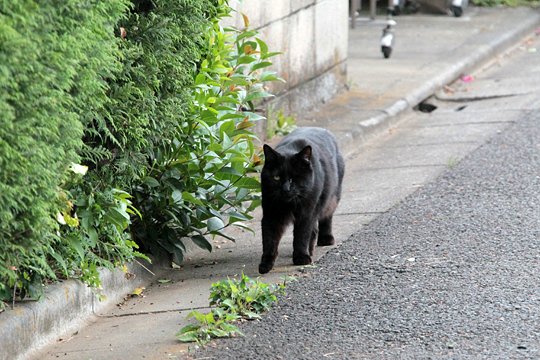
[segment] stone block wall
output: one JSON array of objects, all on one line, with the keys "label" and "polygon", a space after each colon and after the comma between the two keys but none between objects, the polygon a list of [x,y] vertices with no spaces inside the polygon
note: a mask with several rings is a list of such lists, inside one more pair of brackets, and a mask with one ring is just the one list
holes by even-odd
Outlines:
[{"label": "stone block wall", "polygon": [[231,4],[238,12],[235,18],[228,20],[228,25],[233,24],[239,27],[244,26],[240,13],[246,14],[250,21],[250,27],[259,30],[261,38],[267,43],[271,51],[279,51],[284,54],[273,58],[273,69],[287,82],[283,84],[275,84],[271,90],[277,97],[269,104],[270,112],[282,110],[286,114],[295,114],[300,116],[304,112],[310,111],[328,100],[345,87],[346,81],[346,65],[348,42],[348,0],[244,0],[238,3],[233,0]]}]

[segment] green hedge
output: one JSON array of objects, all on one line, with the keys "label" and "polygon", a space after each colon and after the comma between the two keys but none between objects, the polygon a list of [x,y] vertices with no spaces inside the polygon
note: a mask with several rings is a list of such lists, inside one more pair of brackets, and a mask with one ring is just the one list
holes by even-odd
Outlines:
[{"label": "green hedge", "polygon": [[[0,298],[10,298],[15,288],[20,296],[39,294],[40,285],[45,278],[79,276],[92,285],[99,285],[97,266],[116,266],[136,255],[129,233],[130,218],[138,213],[131,205],[129,191],[138,183],[149,167],[149,154],[173,137],[177,123],[187,111],[190,87],[200,58],[202,33],[216,11],[217,1],[181,0],[171,3],[165,1],[89,0],[28,1],[19,0],[0,2],[0,227]],[[71,165],[79,162],[89,166],[91,170],[83,178],[69,170]]]},{"label": "green hedge", "polygon": [[242,225],[258,202],[259,183],[256,177],[249,176],[260,166],[255,136],[249,129],[255,121],[263,119],[255,105],[261,99],[270,96],[264,89],[265,82],[279,80],[275,74],[266,70],[274,53],[248,27],[248,18],[244,17],[246,29],[221,29],[220,20],[231,12],[227,0],[107,0],[56,0],[0,2],[0,247],[0,300],[26,296],[37,297],[46,279],[77,277],[94,287],[100,287],[98,267],[117,267],[144,255],[136,251],[139,245],[156,254],[168,253],[181,262],[187,239],[211,251],[210,236],[228,236],[222,231],[229,225]]},{"label": "green hedge", "polygon": [[245,27],[238,29],[222,29],[219,20],[231,11],[225,2],[218,7],[218,13],[210,25],[205,28],[201,47],[204,57],[199,65],[194,84],[190,86],[189,111],[185,116],[179,116],[176,131],[164,145],[155,148],[149,159],[152,165],[140,185],[133,188],[134,202],[143,215],[132,227],[136,239],[154,254],[167,253],[177,262],[182,262],[185,249],[185,241],[191,241],[201,248],[211,251],[212,247],[210,240],[215,236],[222,236],[234,240],[226,234],[225,229],[231,225],[244,227],[243,222],[252,218],[250,212],[259,204],[260,185],[257,176],[252,176],[260,165],[258,140],[250,129],[256,121],[264,119],[256,105],[260,100],[271,96],[265,89],[265,84],[270,81],[280,80],[275,73],[267,70],[271,63],[269,59],[278,53],[269,52],[266,44],[257,36],[257,32],[248,29],[249,19],[244,15]]},{"label": "green hedge", "polygon": [[[77,214],[81,220],[78,226],[64,229],[64,238],[70,239],[69,243],[79,243],[74,256],[86,261],[79,253],[90,253],[92,267],[83,268],[83,280],[98,284],[96,266],[112,267],[130,260],[134,255],[141,256],[135,249],[139,246],[130,238],[133,231],[132,220],[141,223],[141,219],[154,219],[152,213],[162,211],[154,206],[142,206],[141,201],[146,202],[148,198],[168,196],[157,192],[155,186],[149,187],[149,174],[155,169],[155,154],[168,151],[190,115],[192,86],[198,65],[205,49],[202,45],[205,33],[220,8],[227,5],[221,0],[179,0],[172,2],[164,0],[145,1],[133,1],[131,9],[117,25],[116,30],[120,52],[120,69],[108,81],[108,100],[104,107],[84,120],[85,130],[83,140],[82,162],[91,168],[84,180],[71,188],[68,197],[77,209]],[[144,250],[149,252],[153,246],[138,235],[137,240],[145,245]],[[132,200],[141,213],[137,212],[131,205]],[[138,194],[133,200],[129,194]]]},{"label": "green hedge", "polygon": [[53,266],[48,266],[46,258],[57,229],[55,215],[60,208],[58,187],[66,178],[70,164],[79,161],[78,153],[82,145],[81,137],[83,129],[81,118],[90,116],[94,109],[102,107],[106,101],[104,79],[119,68],[113,27],[126,11],[127,1],[45,1],[11,0],[0,2],[0,246],[0,293],[4,293],[18,281],[34,283],[43,276],[54,277]]},{"label": "green hedge", "polygon": [[101,183],[106,177],[106,183],[122,187],[132,187],[140,182],[150,164],[148,158],[156,148],[166,146],[177,133],[178,122],[185,118],[189,107],[189,94],[195,71],[201,55],[201,42],[211,17],[216,13],[217,0],[138,0],[133,2],[133,7],[126,17],[119,22],[117,31],[122,28],[121,55],[120,61],[122,68],[110,84],[109,101],[104,111],[89,118],[86,123],[84,160],[94,168],[94,173]]}]

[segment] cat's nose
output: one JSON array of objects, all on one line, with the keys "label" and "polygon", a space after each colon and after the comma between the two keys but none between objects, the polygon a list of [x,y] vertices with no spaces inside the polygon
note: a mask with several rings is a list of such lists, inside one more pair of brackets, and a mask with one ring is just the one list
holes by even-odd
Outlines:
[{"label": "cat's nose", "polygon": [[291,180],[288,180],[283,183],[282,188],[284,192],[289,192],[291,188]]}]

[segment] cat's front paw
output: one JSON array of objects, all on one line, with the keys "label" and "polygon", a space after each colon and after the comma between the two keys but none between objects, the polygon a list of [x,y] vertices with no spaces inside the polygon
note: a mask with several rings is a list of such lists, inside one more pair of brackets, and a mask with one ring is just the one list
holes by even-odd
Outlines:
[{"label": "cat's front paw", "polygon": [[303,254],[299,255],[293,255],[293,264],[296,265],[308,265],[312,263],[312,261],[311,256]]},{"label": "cat's front paw", "polygon": [[273,264],[271,263],[260,263],[259,266],[259,273],[261,274],[265,274],[269,272],[273,268]]},{"label": "cat's front paw", "polygon": [[323,235],[318,237],[317,245],[320,246],[330,246],[335,244],[335,240],[333,236],[331,235]]}]

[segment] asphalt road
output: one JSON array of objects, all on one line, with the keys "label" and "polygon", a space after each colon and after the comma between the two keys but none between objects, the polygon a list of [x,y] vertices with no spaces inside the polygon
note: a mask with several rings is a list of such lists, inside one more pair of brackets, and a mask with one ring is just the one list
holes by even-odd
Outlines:
[{"label": "asphalt road", "polygon": [[203,354],[221,359],[260,359],[457,358],[476,356],[483,358],[540,358],[540,116],[530,115],[513,125],[434,182],[415,193],[394,209],[382,215],[335,250],[327,254],[307,278],[289,286],[288,295],[260,322],[250,322],[241,327],[247,337],[214,343],[218,348],[209,347]]},{"label": "asphalt road", "polygon": [[[457,164],[453,164],[440,176],[373,221],[324,257],[297,282],[288,286],[287,295],[260,321],[240,324],[245,337],[214,342],[191,355],[195,358],[237,359],[457,359],[467,358],[498,359],[540,359],[540,114],[537,110],[527,113]],[[539,74],[538,61],[522,57],[511,68],[499,70],[499,74],[517,74],[524,80],[529,73]],[[499,102],[512,105],[511,97]]]}]

